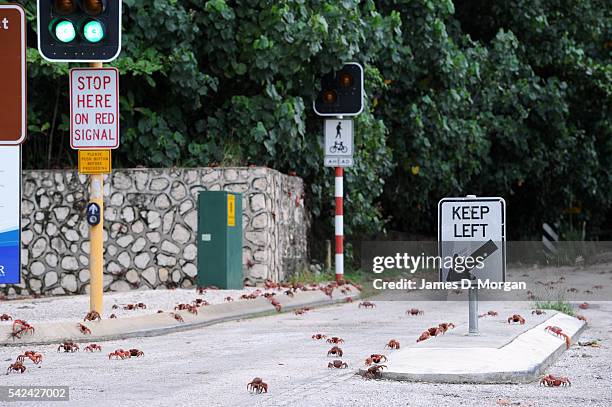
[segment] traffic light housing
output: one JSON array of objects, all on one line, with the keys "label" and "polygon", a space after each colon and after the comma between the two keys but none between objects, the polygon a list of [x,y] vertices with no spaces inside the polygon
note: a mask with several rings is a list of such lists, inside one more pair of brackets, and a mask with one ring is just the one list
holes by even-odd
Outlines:
[{"label": "traffic light housing", "polygon": [[40,54],[49,61],[62,62],[108,62],[113,60],[119,55],[121,48],[121,0],[38,0],[38,45]]},{"label": "traffic light housing", "polygon": [[347,63],[338,71],[334,71],[322,77],[320,90],[313,103],[314,111],[320,116],[354,116],[359,114],[363,109],[364,86],[363,71],[363,67],[357,63]]}]

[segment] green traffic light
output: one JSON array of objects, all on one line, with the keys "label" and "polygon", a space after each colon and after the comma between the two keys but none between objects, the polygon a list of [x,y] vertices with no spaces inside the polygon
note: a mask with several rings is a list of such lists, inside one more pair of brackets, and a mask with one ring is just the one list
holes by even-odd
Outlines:
[{"label": "green traffic light", "polygon": [[101,41],[104,37],[104,29],[102,23],[96,20],[92,20],[85,24],[83,31],[83,35],[85,39],[89,42],[94,43]]},{"label": "green traffic light", "polygon": [[76,36],[76,31],[74,26],[71,21],[62,20],[56,24],[54,29],[55,33],[55,37],[60,41],[64,43],[68,43],[74,40]]}]

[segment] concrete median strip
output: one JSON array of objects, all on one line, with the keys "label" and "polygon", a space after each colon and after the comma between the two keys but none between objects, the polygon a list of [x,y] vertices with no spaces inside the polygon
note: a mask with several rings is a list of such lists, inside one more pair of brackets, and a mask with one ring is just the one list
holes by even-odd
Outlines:
[{"label": "concrete median strip", "polygon": [[[275,308],[263,296],[252,300],[244,300],[206,306],[198,308],[198,315],[192,314],[187,311],[174,311],[168,310],[162,313],[85,322],[78,320],[71,322],[49,322],[31,323],[36,330],[33,334],[25,333],[19,338],[11,338],[11,324],[0,325],[0,346],[12,346],[58,344],[63,341],[86,342],[106,341],[129,338],[157,336],[182,331],[194,329],[222,322],[277,314]],[[278,294],[276,298],[282,305],[282,312],[287,312],[306,307],[317,307],[346,302],[347,296],[356,299],[361,295],[355,290],[348,294],[343,294],[339,289],[335,289],[331,298],[320,291],[297,291],[293,297]],[[79,322],[91,330],[91,334],[82,334],[79,329]],[[171,313],[178,314],[183,318],[184,322],[177,321]]]},{"label": "concrete median strip", "polygon": [[[547,319],[525,330],[508,324],[499,320],[495,322],[506,327],[496,326],[484,331],[483,336],[469,337],[457,332],[452,335],[447,334],[444,338],[436,338],[407,347],[391,354],[384,370],[380,370],[380,378],[390,380],[447,383],[522,383],[537,380],[545,371],[567,348],[564,338],[555,335],[545,329],[548,325],[559,327],[575,342],[586,327],[586,323],[562,313],[551,312]],[[505,339],[501,335],[490,334],[494,330],[513,329],[517,334]],[[436,343],[436,339],[445,339],[440,341]],[[364,374],[365,368],[359,372]]]}]

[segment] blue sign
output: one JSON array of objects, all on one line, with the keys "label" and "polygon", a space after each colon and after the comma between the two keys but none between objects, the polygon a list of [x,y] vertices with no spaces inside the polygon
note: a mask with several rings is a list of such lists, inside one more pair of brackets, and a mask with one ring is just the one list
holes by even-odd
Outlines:
[{"label": "blue sign", "polygon": [[90,226],[95,226],[99,224],[100,222],[100,206],[96,203],[93,202],[88,204],[87,209],[87,221]]},{"label": "blue sign", "polygon": [[21,230],[21,158],[19,146],[0,146],[0,284],[20,284],[21,258],[20,254]]}]

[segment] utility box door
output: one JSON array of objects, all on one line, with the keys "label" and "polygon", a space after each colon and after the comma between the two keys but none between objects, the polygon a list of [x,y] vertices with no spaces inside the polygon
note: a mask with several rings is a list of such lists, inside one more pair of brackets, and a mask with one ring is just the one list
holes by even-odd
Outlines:
[{"label": "utility box door", "polygon": [[197,237],[198,255],[198,286],[202,287],[212,285],[216,286],[222,289],[243,289],[242,258],[242,198],[241,194],[222,191],[202,191],[198,197],[198,233]]}]

